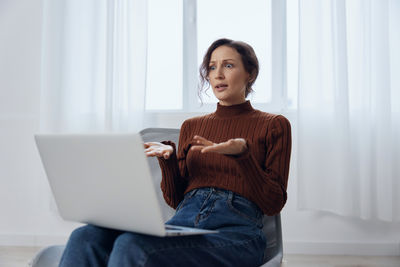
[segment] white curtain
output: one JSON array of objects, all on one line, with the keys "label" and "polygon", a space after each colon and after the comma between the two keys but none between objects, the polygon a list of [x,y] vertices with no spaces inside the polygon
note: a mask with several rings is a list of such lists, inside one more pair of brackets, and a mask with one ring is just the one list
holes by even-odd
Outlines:
[{"label": "white curtain", "polygon": [[[147,0],[44,0],[43,18],[41,111],[40,124],[41,132],[52,133],[115,132],[136,132],[142,129],[145,100],[145,94],[147,43]],[[57,209],[49,188],[41,188],[43,196],[48,196],[49,210],[58,217]]]},{"label": "white curtain", "polygon": [[45,132],[98,132],[137,131],[142,128],[145,99],[147,32],[147,0],[45,0],[43,13],[42,76],[41,117],[41,130]]},{"label": "white curtain", "polygon": [[298,160],[298,208],[328,211],[338,214],[366,219],[374,219],[388,221],[400,221],[400,48],[400,0],[300,0],[299,5],[299,43],[298,140],[299,147]]}]

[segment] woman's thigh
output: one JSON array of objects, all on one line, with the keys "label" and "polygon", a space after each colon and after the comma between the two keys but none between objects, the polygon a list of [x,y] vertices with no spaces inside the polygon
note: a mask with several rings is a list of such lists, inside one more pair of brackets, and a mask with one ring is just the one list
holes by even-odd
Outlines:
[{"label": "woman's thigh", "polygon": [[69,241],[79,244],[89,243],[98,244],[110,244],[112,245],[117,237],[124,232],[122,231],[106,228],[101,227],[89,224],[89,225],[82,226],[76,229],[71,233]]},{"label": "woman's thigh", "polygon": [[125,233],[119,236],[116,240],[110,258],[108,266],[161,266],[165,267],[172,266],[244,266],[260,266],[262,263],[264,244],[262,237],[258,236],[248,236],[226,232],[215,234],[198,235],[190,236],[166,237],[158,237],[133,233]]}]

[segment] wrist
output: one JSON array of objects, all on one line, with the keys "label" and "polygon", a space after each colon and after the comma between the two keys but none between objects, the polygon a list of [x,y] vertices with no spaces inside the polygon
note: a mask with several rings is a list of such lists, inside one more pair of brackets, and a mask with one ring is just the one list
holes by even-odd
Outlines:
[{"label": "wrist", "polygon": [[241,154],[246,151],[248,150],[247,142],[245,140],[244,146],[243,144],[242,149],[240,153]]},{"label": "wrist", "polygon": [[241,148],[238,154],[242,154],[243,152],[247,151],[248,147],[247,145],[247,141],[246,140],[242,138],[238,138],[238,141],[242,142],[241,143]]}]

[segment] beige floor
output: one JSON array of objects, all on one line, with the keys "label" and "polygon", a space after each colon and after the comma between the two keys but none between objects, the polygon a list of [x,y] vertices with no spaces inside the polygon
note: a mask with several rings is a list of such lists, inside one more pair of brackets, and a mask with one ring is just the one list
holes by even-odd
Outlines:
[{"label": "beige floor", "polygon": [[[365,256],[341,256],[293,255],[289,254],[284,256],[282,267],[400,267],[400,257],[387,257]],[[29,260],[42,248],[38,247],[0,247],[0,267],[27,267]]]},{"label": "beige floor", "polygon": [[0,246],[0,267],[24,267],[28,266],[28,263],[31,258],[42,248],[38,247],[5,247]]},{"label": "beige floor", "polygon": [[282,267],[400,267],[400,257],[368,256],[338,256],[304,255],[285,255],[283,262]]}]

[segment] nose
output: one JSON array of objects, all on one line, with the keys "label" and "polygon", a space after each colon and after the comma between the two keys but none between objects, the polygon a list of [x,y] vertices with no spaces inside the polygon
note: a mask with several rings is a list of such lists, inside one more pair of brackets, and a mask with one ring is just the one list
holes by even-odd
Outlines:
[{"label": "nose", "polygon": [[216,73],[216,77],[214,78],[219,79],[223,79],[224,77],[223,69],[220,65],[218,68],[217,66]]}]

